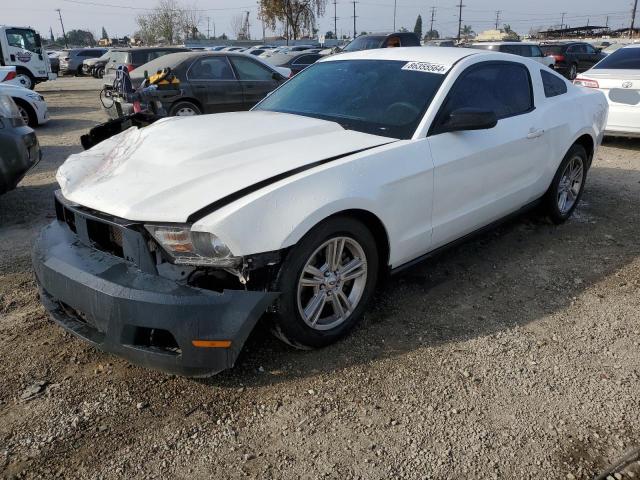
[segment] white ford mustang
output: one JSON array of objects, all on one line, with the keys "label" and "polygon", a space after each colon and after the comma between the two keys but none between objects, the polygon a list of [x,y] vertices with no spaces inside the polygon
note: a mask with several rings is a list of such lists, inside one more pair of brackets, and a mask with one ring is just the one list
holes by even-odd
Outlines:
[{"label": "white ford mustang", "polygon": [[296,347],[322,347],[345,335],[361,319],[381,274],[399,270],[456,241],[541,201],[552,221],[563,222],[571,215],[581,197],[590,163],[601,140],[607,117],[607,101],[599,91],[575,87],[539,63],[517,56],[457,48],[402,48],[364,51],[330,57],[306,69],[247,112],[164,119],[147,128],[129,130],[67,160],[56,175],[62,189],[56,195],[57,220],[42,231],[34,247],[33,259],[42,299],[55,320],[76,335],[139,364],[185,375],[204,376],[232,366],[255,322],[267,311],[277,336]]}]

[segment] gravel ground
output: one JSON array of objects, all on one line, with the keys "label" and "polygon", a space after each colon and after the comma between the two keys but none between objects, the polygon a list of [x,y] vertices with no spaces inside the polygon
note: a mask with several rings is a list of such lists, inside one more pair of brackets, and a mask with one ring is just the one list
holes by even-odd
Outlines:
[{"label": "gravel ground", "polygon": [[[36,231],[53,218],[52,197],[55,169],[69,154],[80,150],[79,136],[104,117],[99,109],[96,80],[69,78],[38,86],[51,108],[52,122],[37,130],[45,158],[14,191],[0,197],[0,471],[6,478],[329,478],[344,479],[433,478],[586,479],[595,477],[640,444],[640,244],[640,141],[624,140],[608,141],[597,154],[583,200],[572,221],[556,227],[532,213],[431,260],[382,286],[361,327],[341,343],[321,351],[297,352],[271,338],[260,326],[252,336],[234,369],[202,382],[147,371],[91,348],[54,325],[38,302],[28,251]],[[616,473],[621,478],[640,478],[636,460]]]}]

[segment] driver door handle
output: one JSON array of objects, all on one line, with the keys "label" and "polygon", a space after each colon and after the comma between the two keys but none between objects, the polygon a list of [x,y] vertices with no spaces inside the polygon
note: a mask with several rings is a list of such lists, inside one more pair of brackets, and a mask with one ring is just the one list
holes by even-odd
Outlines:
[{"label": "driver door handle", "polygon": [[545,132],[543,129],[535,130],[533,128],[527,136],[527,139],[533,139],[541,137]]}]

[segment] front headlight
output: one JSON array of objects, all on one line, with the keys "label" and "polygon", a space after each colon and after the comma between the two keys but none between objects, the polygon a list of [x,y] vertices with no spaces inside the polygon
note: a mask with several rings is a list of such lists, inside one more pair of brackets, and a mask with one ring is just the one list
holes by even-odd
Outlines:
[{"label": "front headlight", "polygon": [[175,264],[202,266],[212,266],[224,268],[229,268],[238,266],[241,260],[239,257],[234,257],[228,246],[213,234],[206,232],[194,232],[187,226],[175,226],[145,225],[146,229],[167,253]]}]

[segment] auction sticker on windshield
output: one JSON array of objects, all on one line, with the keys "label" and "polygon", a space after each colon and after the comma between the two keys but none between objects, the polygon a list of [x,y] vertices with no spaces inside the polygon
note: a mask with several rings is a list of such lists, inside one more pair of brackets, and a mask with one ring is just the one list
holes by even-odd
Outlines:
[{"label": "auction sticker on windshield", "polygon": [[401,70],[417,71],[429,73],[433,73],[444,74],[448,71],[450,67],[445,65],[427,62],[409,62],[403,66]]}]

